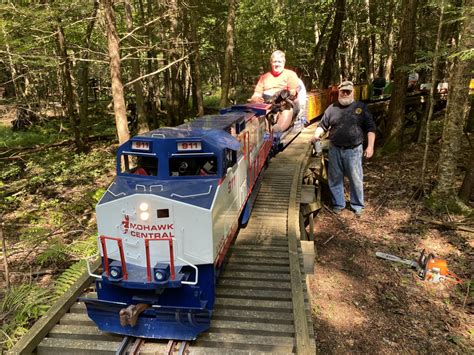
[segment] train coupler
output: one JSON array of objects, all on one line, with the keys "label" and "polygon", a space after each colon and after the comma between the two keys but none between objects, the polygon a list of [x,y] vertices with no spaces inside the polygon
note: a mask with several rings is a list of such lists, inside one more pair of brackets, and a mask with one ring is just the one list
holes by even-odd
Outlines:
[{"label": "train coupler", "polygon": [[139,315],[144,311],[150,307],[150,305],[149,304],[139,303],[141,304],[131,305],[126,308],[121,309],[119,313],[120,319],[120,323],[122,327],[129,325],[132,327],[136,325]]}]

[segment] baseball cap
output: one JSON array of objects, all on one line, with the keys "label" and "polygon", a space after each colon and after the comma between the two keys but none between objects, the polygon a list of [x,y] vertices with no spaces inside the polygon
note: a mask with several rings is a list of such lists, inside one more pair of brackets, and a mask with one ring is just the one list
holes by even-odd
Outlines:
[{"label": "baseball cap", "polygon": [[338,87],[339,90],[348,90],[353,91],[353,83],[350,81],[342,81]]}]

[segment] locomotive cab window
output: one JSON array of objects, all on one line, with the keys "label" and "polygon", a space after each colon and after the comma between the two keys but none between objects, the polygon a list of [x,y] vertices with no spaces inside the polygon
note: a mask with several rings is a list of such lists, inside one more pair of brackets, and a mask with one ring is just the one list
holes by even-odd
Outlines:
[{"label": "locomotive cab window", "polygon": [[230,149],[225,149],[224,166],[225,170],[234,166],[237,160],[237,152]]},{"label": "locomotive cab window", "polygon": [[217,174],[217,160],[215,156],[211,156],[201,157],[193,156],[195,157],[176,157],[170,158],[169,163],[169,172],[170,176],[212,176]]},{"label": "locomotive cab window", "polygon": [[121,165],[121,172],[123,173],[136,175],[147,176],[157,176],[158,170],[158,159],[154,157],[146,156],[141,156],[129,155],[123,154],[123,159]]}]

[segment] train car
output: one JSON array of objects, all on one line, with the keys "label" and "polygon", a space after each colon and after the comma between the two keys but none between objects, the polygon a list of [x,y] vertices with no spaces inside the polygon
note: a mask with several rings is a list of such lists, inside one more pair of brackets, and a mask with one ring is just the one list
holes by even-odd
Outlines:
[{"label": "train car", "polygon": [[103,268],[102,275],[91,274],[96,278],[97,299],[84,298],[89,316],[102,331],[146,338],[192,340],[209,327],[215,296],[215,282],[227,251],[238,230],[239,223],[245,224],[249,216],[257,179],[273,151],[304,127],[298,120],[285,134],[275,137],[268,128],[266,116],[271,110],[271,104],[237,105],[217,115],[203,117],[174,128],[162,128],[134,137],[119,147],[117,154],[116,177],[98,203],[96,209],[98,232],[98,246]]},{"label": "train car", "polygon": [[[337,85],[333,85],[325,90],[318,89],[310,91],[307,96],[306,115],[308,123],[311,123],[317,120],[321,117],[328,106],[336,101],[338,97],[338,92]],[[390,99],[392,90],[393,82],[387,83],[384,78],[376,78],[370,85],[367,83],[354,84],[354,99],[368,103]]]}]

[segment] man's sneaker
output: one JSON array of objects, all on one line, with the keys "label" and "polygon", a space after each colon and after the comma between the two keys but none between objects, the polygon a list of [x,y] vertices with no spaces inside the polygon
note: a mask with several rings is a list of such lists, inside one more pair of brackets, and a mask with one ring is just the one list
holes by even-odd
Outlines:
[{"label": "man's sneaker", "polygon": [[362,216],[364,212],[364,210],[362,209],[358,209],[360,210],[355,210],[354,212],[355,216],[359,218],[362,217]]}]

